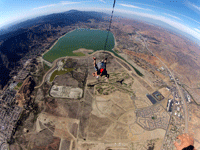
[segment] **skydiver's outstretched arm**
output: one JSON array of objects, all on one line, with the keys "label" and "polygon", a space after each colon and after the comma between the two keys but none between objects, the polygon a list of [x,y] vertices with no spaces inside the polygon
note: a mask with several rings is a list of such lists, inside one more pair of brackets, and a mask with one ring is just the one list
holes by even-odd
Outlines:
[{"label": "skydiver's outstretched arm", "polygon": [[96,71],[92,73],[93,77],[96,77],[94,76],[98,77],[97,73],[98,69],[96,62],[96,58],[94,57],[93,56],[94,63],[93,61],[94,67]]}]

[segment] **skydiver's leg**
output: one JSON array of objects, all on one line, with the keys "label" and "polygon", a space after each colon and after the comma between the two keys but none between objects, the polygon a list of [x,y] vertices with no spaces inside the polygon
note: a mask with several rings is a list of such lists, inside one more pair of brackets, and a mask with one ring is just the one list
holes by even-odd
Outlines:
[{"label": "skydiver's leg", "polygon": [[104,61],[104,69],[106,69],[107,58],[105,58]]},{"label": "skydiver's leg", "polygon": [[109,73],[108,75],[107,70],[105,70],[105,74],[106,78],[110,79],[109,78]]},{"label": "skydiver's leg", "polygon": [[109,78],[109,73],[108,75],[106,71],[105,77],[106,75],[105,80],[107,83]]},{"label": "skydiver's leg", "polygon": [[96,72],[92,73],[93,77],[98,76],[97,74],[98,68],[96,63],[96,59],[97,58],[93,57],[94,61],[93,63],[94,65],[95,71]]},{"label": "skydiver's leg", "polygon": [[99,74],[101,78],[103,75],[102,73]]},{"label": "skydiver's leg", "polygon": [[107,77],[106,78],[110,79],[109,78],[109,74],[107,72],[105,76]]},{"label": "skydiver's leg", "polygon": [[98,71],[98,68],[96,62],[96,58],[94,57],[93,56],[94,62],[93,62],[95,70]]}]

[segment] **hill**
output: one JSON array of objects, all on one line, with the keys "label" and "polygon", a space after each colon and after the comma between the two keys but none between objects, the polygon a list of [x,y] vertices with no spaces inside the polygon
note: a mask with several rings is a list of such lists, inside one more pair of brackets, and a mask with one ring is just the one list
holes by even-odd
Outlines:
[{"label": "hill", "polygon": [[[36,25],[50,24],[54,27],[58,27],[58,26],[62,27],[81,21],[79,22],[84,22],[88,20],[89,19],[94,19],[98,21],[102,20],[102,17],[107,16],[107,14],[90,11],[85,11],[71,10],[61,13],[56,13],[48,15],[42,16],[27,20],[22,22],[8,27],[8,28],[0,30],[0,39],[10,35],[10,32],[15,31],[19,29],[25,28],[29,28]],[[7,33],[8,35],[5,34]]]},{"label": "hill", "polygon": [[102,13],[92,12],[93,11],[88,12],[84,11],[71,10],[66,12],[53,14],[39,17],[25,21],[15,25],[8,28],[6,34],[0,35],[0,64],[0,68],[1,72],[5,72],[0,76],[0,85],[5,86],[9,78],[9,74],[12,70],[12,76],[16,74],[16,69],[23,66],[22,65],[27,59],[34,58],[41,54],[53,44],[59,37],[68,32],[76,28],[76,23],[89,23],[91,18],[96,22],[103,21],[106,14]]}]

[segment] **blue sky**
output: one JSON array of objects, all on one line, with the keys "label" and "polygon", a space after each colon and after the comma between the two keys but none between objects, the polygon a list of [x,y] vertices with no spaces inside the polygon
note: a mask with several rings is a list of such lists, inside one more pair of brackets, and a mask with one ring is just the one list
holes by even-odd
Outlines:
[{"label": "blue sky", "polygon": [[[152,22],[161,21],[194,37],[200,40],[200,0],[168,0],[116,0],[115,15],[122,15],[131,17],[136,18],[146,18]],[[76,0],[68,1],[50,0],[46,1],[40,0],[0,0],[0,28],[8,24],[31,18],[42,15],[60,12],[67,11],[72,9],[104,12],[111,13],[113,0]]]}]

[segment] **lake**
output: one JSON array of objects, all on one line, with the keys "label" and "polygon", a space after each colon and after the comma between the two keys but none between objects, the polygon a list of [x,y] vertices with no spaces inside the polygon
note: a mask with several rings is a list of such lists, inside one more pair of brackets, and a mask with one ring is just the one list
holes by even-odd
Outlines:
[{"label": "lake", "polygon": [[[103,30],[85,29],[77,29],[73,31],[68,33],[57,41],[57,43],[53,46],[51,50],[50,50],[46,53],[43,56],[44,59],[50,62],[52,62],[56,59],[60,57],[69,56],[78,56],[78,54],[72,52],[80,48],[91,49],[95,51],[100,50],[104,50],[105,43],[108,31]],[[110,31],[109,35],[107,45],[105,50],[110,51],[114,48],[115,42],[113,34]]]}]

